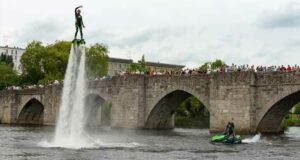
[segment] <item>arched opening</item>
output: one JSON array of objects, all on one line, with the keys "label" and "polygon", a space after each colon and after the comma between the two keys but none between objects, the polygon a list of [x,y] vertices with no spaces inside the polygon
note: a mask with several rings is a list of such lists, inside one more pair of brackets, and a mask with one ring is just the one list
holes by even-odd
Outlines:
[{"label": "arched opening", "polygon": [[25,104],[25,105],[22,109],[18,117],[17,122],[17,123],[24,124],[43,124],[44,114],[44,108],[43,104],[40,103],[37,99],[33,98]]},{"label": "arched opening", "polygon": [[300,102],[298,102],[289,112],[284,118],[283,122],[284,124],[284,128],[286,129],[290,127],[300,127]]},{"label": "arched opening", "polygon": [[[171,129],[175,127],[176,126],[175,121],[175,117],[177,113],[178,115],[178,109],[181,105],[192,97],[192,99],[196,99],[202,105],[203,105],[200,101],[191,94],[185,91],[181,90],[176,90],[168,94],[158,101],[158,102],[154,107],[150,113],[147,119],[145,126],[145,128],[152,129]],[[208,123],[209,125],[209,121],[208,119]],[[209,112],[208,115],[209,117]]]},{"label": "arched opening", "polygon": [[110,119],[111,103],[106,102],[101,96],[95,94],[91,94],[86,97],[85,102],[86,108],[85,106],[86,113],[85,111],[86,122],[86,126],[89,127],[109,126],[110,126]]},{"label": "arched opening", "polygon": [[267,133],[283,133],[284,129],[283,121],[285,116],[289,113],[294,106],[300,102],[300,91],[299,91],[292,94],[291,94],[280,100],[273,105],[271,107],[266,113],[261,120],[258,125],[257,130],[258,132]]},{"label": "arched opening", "polygon": [[175,122],[175,127],[180,128],[209,128],[209,117],[210,115],[208,110],[195,96],[191,96],[182,102],[180,104],[176,112],[175,113],[175,117],[174,124]]}]

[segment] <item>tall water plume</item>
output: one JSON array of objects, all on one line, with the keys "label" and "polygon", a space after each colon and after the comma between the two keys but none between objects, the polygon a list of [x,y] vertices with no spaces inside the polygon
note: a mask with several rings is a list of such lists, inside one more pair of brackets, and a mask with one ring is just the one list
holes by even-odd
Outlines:
[{"label": "tall water plume", "polygon": [[64,84],[61,99],[61,103],[58,117],[56,127],[54,139],[52,145],[58,147],[75,148],[79,148],[86,147],[88,144],[85,134],[84,129],[85,122],[84,111],[84,98],[86,93],[85,90],[86,89],[85,84],[85,46],[78,45],[72,45],[68,62],[68,64],[64,80]]}]

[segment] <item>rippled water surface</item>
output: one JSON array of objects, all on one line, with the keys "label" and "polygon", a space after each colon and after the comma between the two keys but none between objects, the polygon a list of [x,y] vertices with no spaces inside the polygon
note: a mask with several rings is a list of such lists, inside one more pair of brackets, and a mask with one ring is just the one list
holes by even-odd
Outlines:
[{"label": "rippled water surface", "polygon": [[[50,160],[59,160],[63,159],[72,160],[82,160],[109,159],[113,160],[120,159],[124,160],[141,159],[161,159],[165,160],[184,159],[236,159],[296,159],[300,159],[300,128],[290,128],[284,135],[268,136],[262,135],[259,141],[254,143],[236,145],[216,144],[211,144],[209,141],[210,135],[208,130],[192,129],[177,129],[170,131],[131,130],[111,130],[107,129],[91,132],[86,136],[96,142],[93,148],[85,149],[46,148],[44,144],[52,138],[54,131],[54,127],[32,127],[14,126],[0,125],[0,159],[24,160],[27,159],[33,160],[37,159]],[[253,136],[243,136],[243,138],[252,138]]]}]

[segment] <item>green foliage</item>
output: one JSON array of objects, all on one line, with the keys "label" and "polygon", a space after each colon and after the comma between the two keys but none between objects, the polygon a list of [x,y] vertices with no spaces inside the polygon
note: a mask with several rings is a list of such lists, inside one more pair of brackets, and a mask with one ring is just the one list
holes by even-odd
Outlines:
[{"label": "green foliage", "polygon": [[94,78],[99,77],[103,77],[101,76],[107,75],[108,67],[108,58],[109,60],[108,54],[108,50],[107,46],[100,44],[96,43],[96,44],[92,46],[88,49],[87,56],[87,73],[88,77]]},{"label": "green foliage", "polygon": [[1,54],[0,57],[0,63],[2,63],[6,64],[12,68],[13,68],[14,64],[13,61],[13,57],[9,55]]},{"label": "green foliage", "polygon": [[16,72],[14,71],[12,67],[7,64],[3,63],[0,63],[0,74],[1,72],[0,81],[0,90],[4,89],[6,87],[11,86],[17,84],[18,84],[18,76]]},{"label": "green foliage", "polygon": [[218,68],[223,67],[225,66],[225,62],[221,61],[223,60],[217,59],[213,62],[211,62],[211,68],[214,69]]},{"label": "green foliage", "polygon": [[300,126],[300,114],[287,114],[284,118],[283,129],[286,129],[290,126]]},{"label": "green foliage", "polygon": [[133,62],[132,62],[129,67],[128,70],[130,72],[136,72],[138,69],[139,68],[137,64]]},{"label": "green foliage", "polygon": [[43,64],[46,59],[44,59],[44,57],[47,53],[46,52],[46,47],[43,46],[41,42],[36,41],[32,41],[34,42],[29,43],[24,53],[21,58],[22,70],[22,82],[28,84],[36,84],[37,82],[45,77],[45,73],[43,71],[44,67]]},{"label": "green foliage", "polygon": [[140,72],[146,72],[146,68],[147,70],[146,65],[144,54],[143,56],[142,54],[142,58],[140,62],[139,69]]},{"label": "green foliage", "polygon": [[[69,55],[71,46],[71,42],[63,41],[57,41],[53,44],[45,46],[40,42],[34,41],[29,43],[24,54],[21,59],[21,61],[23,72],[21,76],[22,84],[45,84],[50,81],[57,80],[62,80],[64,77],[68,62]],[[91,77],[99,77],[107,74],[108,66],[108,48],[105,46],[100,44],[96,44],[87,49],[87,75]]]},{"label": "green foliage", "polygon": [[300,114],[300,103],[297,104],[293,107],[295,107],[294,114]]},{"label": "green foliage", "polygon": [[43,84],[53,80],[60,80],[64,78],[65,73],[67,66],[68,60],[71,44],[70,42],[62,41],[57,41],[57,42],[51,45],[48,45],[46,48],[46,52],[43,58],[42,59],[42,70],[45,76],[44,79],[39,80],[38,83]]},{"label": "green foliage", "polygon": [[63,79],[65,72],[67,66],[69,53],[71,45],[71,43],[64,41],[58,41],[53,44],[47,46],[43,46],[41,42],[35,41],[29,43],[24,54],[21,59],[22,69],[23,69],[22,76],[22,82],[26,84],[37,84],[37,83],[41,84],[46,83],[51,80],[59,80]]},{"label": "green foliage", "polygon": [[179,115],[188,117],[192,118],[207,117],[209,116],[209,112],[208,111],[205,107],[196,97],[192,96],[191,96],[181,103],[178,109],[176,114]]},{"label": "green foliage", "polygon": [[136,63],[132,62],[128,68],[127,70],[130,72],[135,72],[137,71],[145,73],[151,70],[150,69],[150,68],[146,66],[146,63],[144,55],[142,55],[142,57],[140,61],[138,62],[140,63]]},{"label": "green foliage", "polygon": [[283,120],[283,129],[285,130],[289,128],[287,127],[294,126],[300,126],[300,103],[297,104],[293,107],[295,108],[294,113],[289,112],[287,115],[286,114]]},{"label": "green foliage", "polygon": [[198,68],[202,71],[207,71],[210,64],[210,62],[207,62],[205,63]]},{"label": "green foliage", "polygon": [[205,107],[196,97],[192,96],[191,96],[181,103],[178,109],[177,110],[175,118],[175,124],[177,127],[181,127],[200,128],[204,128],[209,126],[209,112]]},{"label": "green foliage", "polygon": [[225,62],[219,59],[214,60],[216,61],[211,62],[207,62],[200,66],[199,69],[202,71],[206,71],[208,68],[210,64],[211,68],[211,69],[215,69],[220,67],[224,67],[225,66]]}]

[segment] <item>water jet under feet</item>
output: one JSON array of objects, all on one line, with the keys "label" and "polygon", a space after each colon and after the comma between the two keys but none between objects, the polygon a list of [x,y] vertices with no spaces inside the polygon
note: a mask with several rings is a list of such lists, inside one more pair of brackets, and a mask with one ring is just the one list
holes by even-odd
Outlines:
[{"label": "water jet under feet", "polygon": [[68,62],[68,64],[65,76],[60,108],[55,131],[55,135],[53,141],[49,146],[50,147],[78,148],[85,148],[93,146],[93,140],[85,132],[85,123],[86,125],[84,114],[85,113],[84,98],[86,93],[85,70],[85,45],[72,45]]}]

